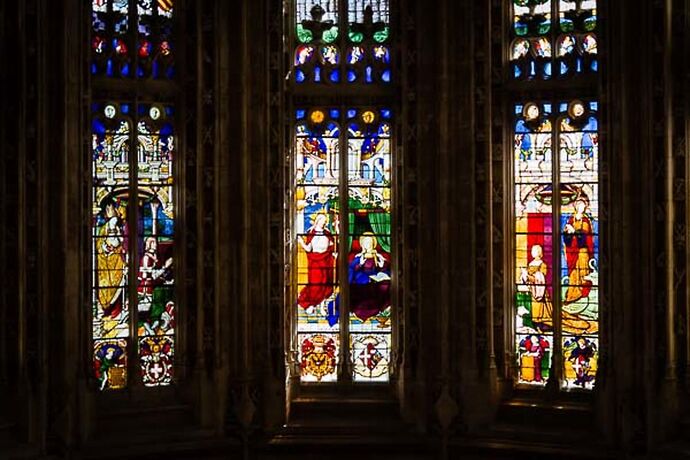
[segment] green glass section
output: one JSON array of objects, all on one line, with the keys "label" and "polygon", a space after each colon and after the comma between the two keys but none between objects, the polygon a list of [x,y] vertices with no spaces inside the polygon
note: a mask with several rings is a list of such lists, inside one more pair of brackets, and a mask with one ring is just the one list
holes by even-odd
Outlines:
[{"label": "green glass section", "polygon": [[322,38],[325,43],[332,43],[337,40],[338,36],[338,26],[334,26],[329,29],[324,31],[322,35]]},{"label": "green glass section", "polygon": [[561,20],[561,22],[560,27],[563,32],[572,32],[574,29],[574,25],[572,21],[568,20]]},{"label": "green glass section", "polygon": [[584,29],[589,32],[595,30],[597,25],[597,20],[596,16],[593,16],[584,20]]},{"label": "green glass section", "polygon": [[516,311],[520,311],[520,307],[524,307],[527,312],[522,317],[524,326],[532,328],[535,326],[532,321],[531,306],[531,295],[527,292],[521,292],[517,291],[516,294]]},{"label": "green glass section", "polygon": [[381,43],[385,42],[388,39],[389,35],[389,27],[387,26],[383,29],[385,30],[375,32],[373,37],[376,42]]},{"label": "green glass section", "polygon": [[296,29],[298,41],[302,43],[308,43],[312,41],[313,39],[313,35],[311,31],[306,29],[301,25],[303,24],[297,24],[297,29]]},{"label": "green glass section", "polygon": [[362,42],[364,37],[362,33],[358,32],[355,32],[351,30],[349,32],[349,38],[351,42],[356,43],[360,43]]},{"label": "green glass section", "polygon": [[515,34],[518,36],[523,36],[527,35],[528,29],[526,25],[518,24],[516,24],[515,27]]}]

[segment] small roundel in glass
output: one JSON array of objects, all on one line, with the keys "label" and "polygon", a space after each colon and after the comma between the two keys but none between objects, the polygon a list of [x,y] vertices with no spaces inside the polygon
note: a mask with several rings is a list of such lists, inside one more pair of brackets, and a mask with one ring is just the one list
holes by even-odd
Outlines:
[{"label": "small roundel in glass", "polygon": [[111,119],[112,119],[116,116],[117,112],[117,106],[113,104],[107,104],[104,108],[103,112],[106,118]]},{"label": "small roundel in glass", "polygon": [[372,111],[371,110],[367,110],[362,113],[362,121],[366,124],[370,124],[374,122],[376,118],[376,114]]},{"label": "small roundel in glass", "polygon": [[579,100],[574,100],[569,104],[568,109],[568,115],[574,119],[581,119],[586,113],[586,108],[583,102]]},{"label": "small roundel in glass", "polygon": [[541,113],[540,109],[538,105],[534,103],[527,103],[523,110],[523,115],[526,121],[530,122],[535,121],[540,117]]},{"label": "small roundel in glass", "polygon": [[153,121],[160,119],[163,114],[163,112],[160,107],[153,105],[149,110],[149,116]]},{"label": "small roundel in glass", "polygon": [[315,124],[319,124],[323,122],[325,118],[325,115],[323,111],[319,110],[315,110],[311,112],[310,117],[311,122]]}]

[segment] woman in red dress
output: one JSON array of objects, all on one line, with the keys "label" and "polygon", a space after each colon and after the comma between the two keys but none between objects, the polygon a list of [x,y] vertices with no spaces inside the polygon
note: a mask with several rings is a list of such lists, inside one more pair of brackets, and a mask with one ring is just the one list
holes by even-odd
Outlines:
[{"label": "woman in red dress", "polygon": [[327,219],[326,214],[317,214],[313,225],[307,232],[306,238],[298,237],[298,242],[306,252],[308,264],[307,273],[308,283],[301,290],[298,297],[298,304],[309,313],[313,313],[315,308],[319,305],[333,293],[335,257],[334,259],[335,241],[333,235],[326,227]]}]

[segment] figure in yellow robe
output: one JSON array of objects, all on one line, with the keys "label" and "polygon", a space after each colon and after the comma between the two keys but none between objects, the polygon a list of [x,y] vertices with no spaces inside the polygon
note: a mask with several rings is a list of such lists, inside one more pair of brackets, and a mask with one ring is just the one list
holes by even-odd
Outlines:
[{"label": "figure in yellow robe", "polygon": [[541,245],[532,245],[531,252],[532,259],[526,269],[522,269],[521,278],[521,282],[527,287],[531,297],[531,318],[533,323],[539,330],[544,331],[549,330],[553,327],[552,310],[552,304],[548,294],[546,283],[547,271],[547,266],[543,259],[543,249]]},{"label": "figure in yellow robe", "polygon": [[125,284],[127,267],[127,254],[123,226],[123,220],[113,203],[107,205],[105,210],[106,222],[99,230],[96,249],[97,253],[97,273],[98,301],[105,317],[116,318],[121,312],[123,307],[121,299],[121,294]]}]

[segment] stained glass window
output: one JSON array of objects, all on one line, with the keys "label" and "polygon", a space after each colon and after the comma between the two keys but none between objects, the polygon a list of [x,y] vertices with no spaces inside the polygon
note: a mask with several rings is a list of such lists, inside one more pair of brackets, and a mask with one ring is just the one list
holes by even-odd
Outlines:
[{"label": "stained glass window", "polygon": [[[512,78],[522,80],[545,80],[553,78],[561,78],[579,74],[596,73],[598,69],[597,36],[597,0],[512,0],[513,23],[511,28],[512,42],[509,50]],[[558,18],[558,23],[554,25],[553,18]]]},{"label": "stained glass window", "polygon": [[[599,173],[599,112],[597,74],[597,0],[507,0],[512,17],[508,47],[509,59],[509,77],[520,90],[520,99],[511,101],[513,142],[512,180],[513,190],[513,227],[512,250],[514,334],[516,383],[536,388],[554,380],[563,389],[592,389],[595,384],[599,347]],[[550,99],[542,99],[545,80],[551,80],[549,88]],[[578,86],[571,85],[578,78]]]},{"label": "stained glass window", "polygon": [[[296,0],[294,13],[295,21],[294,33],[296,45],[294,52],[294,81],[299,84],[308,83],[330,84],[349,83],[390,83],[391,77],[390,19],[388,0],[349,0],[345,6],[337,0]],[[346,7],[346,15],[341,14],[341,7]]]},{"label": "stained glass window", "polygon": [[[387,382],[390,377],[392,318],[393,245],[391,240],[392,180],[392,140],[393,112],[385,102],[394,100],[390,90],[391,75],[390,14],[388,0],[294,0],[294,18],[293,107],[298,107],[292,114],[294,129],[291,163],[292,168],[291,225],[293,234],[291,308],[294,313],[294,347],[297,351],[300,379],[304,383],[321,383],[342,381],[365,382]],[[358,85],[369,87],[385,103],[369,107],[347,102],[356,98]],[[315,105],[313,95],[324,85],[331,85],[333,92],[321,98],[324,103]]]},{"label": "stained glass window", "polygon": [[597,368],[599,315],[598,284],[599,249],[598,130],[598,102],[574,100],[556,104],[531,102],[515,105],[514,152],[515,278],[516,344],[518,364],[518,383],[543,386],[552,377],[552,353],[561,353],[562,368],[558,374],[565,388],[593,388]]},{"label": "stained glass window", "polygon": [[[174,154],[175,150],[174,105],[171,101],[156,103],[107,98],[107,80],[124,77],[128,82],[122,88],[123,94],[130,93],[133,100],[140,91],[138,80],[145,78],[171,79],[173,75],[173,63],[170,49],[172,36],[172,0],[92,0],[92,49],[91,161],[92,182],[91,205],[91,249],[93,372],[99,390],[119,389],[131,386],[133,382],[148,387],[170,385],[174,376],[175,329],[175,269],[174,262],[175,214]],[[127,374],[137,368],[137,376]]]}]

